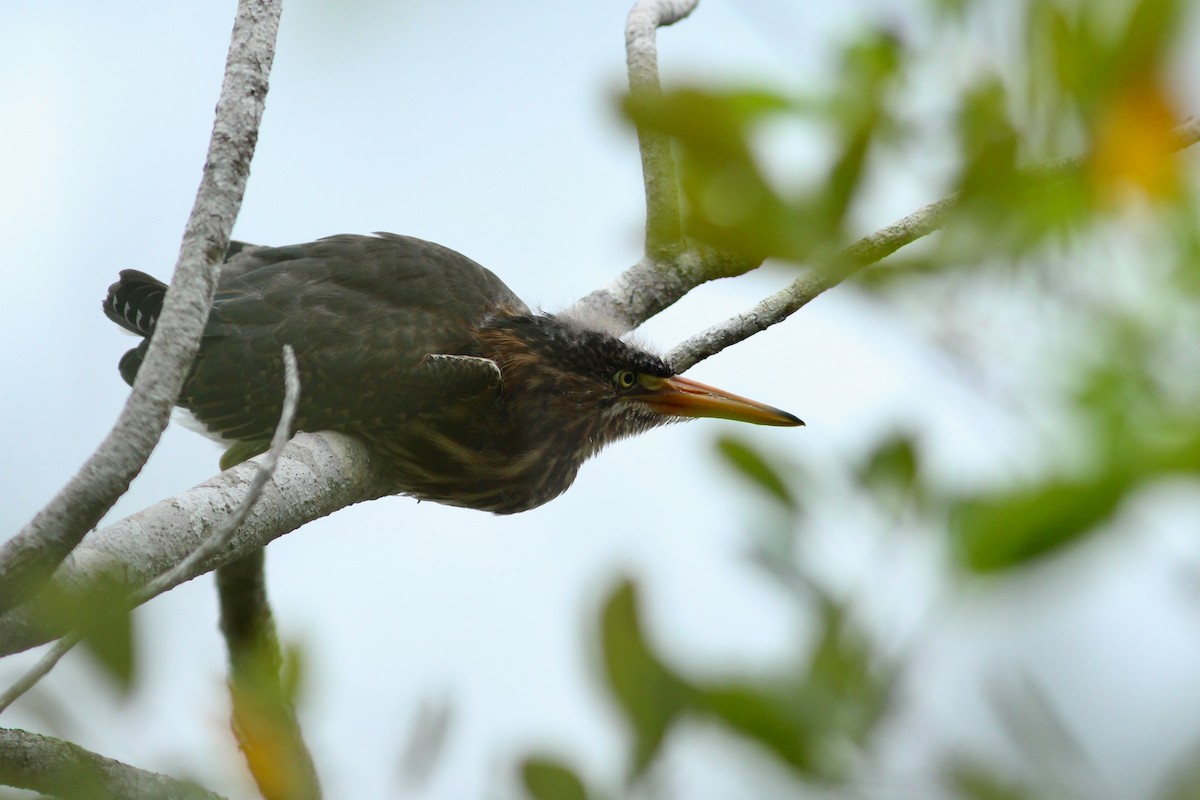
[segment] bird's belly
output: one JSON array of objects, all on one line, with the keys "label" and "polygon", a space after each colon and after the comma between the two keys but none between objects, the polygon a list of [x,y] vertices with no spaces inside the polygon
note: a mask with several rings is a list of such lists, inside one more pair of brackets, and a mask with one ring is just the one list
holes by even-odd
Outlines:
[{"label": "bird's belly", "polygon": [[373,450],[379,453],[394,476],[396,493],[443,504],[503,514],[512,514],[538,507],[560,495],[572,484],[578,470],[578,463],[549,460],[534,452],[505,451],[479,446],[444,433],[415,426],[406,426],[406,430],[390,436],[369,435],[365,437]]}]

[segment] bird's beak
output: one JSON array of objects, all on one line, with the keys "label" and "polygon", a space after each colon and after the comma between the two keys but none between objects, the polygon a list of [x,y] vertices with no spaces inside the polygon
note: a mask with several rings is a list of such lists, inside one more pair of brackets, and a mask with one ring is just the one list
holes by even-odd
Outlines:
[{"label": "bird's beak", "polygon": [[687,417],[711,417],[771,426],[803,426],[804,422],[792,414],[752,400],[732,394],[681,376],[643,381],[643,391],[633,396],[660,414]]}]

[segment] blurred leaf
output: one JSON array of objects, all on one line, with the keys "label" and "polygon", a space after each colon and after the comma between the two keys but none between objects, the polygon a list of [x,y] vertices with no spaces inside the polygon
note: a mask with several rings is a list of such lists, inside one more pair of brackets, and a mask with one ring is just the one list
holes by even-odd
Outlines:
[{"label": "blurred leaf", "polygon": [[280,688],[284,697],[289,703],[296,704],[302,691],[307,674],[308,657],[303,643],[299,641],[282,643],[282,662],[280,666],[279,675]]},{"label": "blurred leaf", "polygon": [[400,775],[406,784],[409,794],[427,782],[443,755],[451,726],[454,709],[449,698],[424,696],[413,712],[413,717],[399,760]]},{"label": "blurred leaf", "polygon": [[1114,46],[1116,67],[1120,74],[1127,76],[1143,74],[1158,67],[1166,58],[1181,29],[1180,9],[1178,0],[1138,0]]},{"label": "blurred leaf", "polygon": [[824,599],[821,606],[822,620],[821,636],[812,652],[809,671],[814,685],[823,689],[837,701],[834,709],[826,715],[836,723],[841,733],[855,743],[862,744],[882,718],[891,695],[892,673],[877,656],[870,641],[862,630],[851,622],[843,606],[829,599]]},{"label": "blurred leaf", "polygon": [[822,601],[821,629],[808,662],[790,670],[783,681],[756,680],[707,684],[696,688],[696,705],[732,730],[762,745],[799,775],[823,781],[839,781],[849,776],[854,761],[852,753],[863,744],[882,719],[890,692],[890,675],[878,665],[867,637],[848,623],[842,607],[826,599]]},{"label": "blurred leaf", "polygon": [[979,82],[964,95],[957,117],[961,166],[958,180],[959,198],[939,245],[944,252],[940,258],[962,266],[982,259],[1011,261],[1044,241],[1049,236],[1060,236],[1078,229],[1089,217],[1091,207],[1083,170],[1078,164],[1065,162],[1048,169],[1024,169],[1018,163],[1018,154],[1027,146],[1026,135],[1011,119],[1011,99],[1003,82],[994,77]]},{"label": "blurred leaf", "polygon": [[879,130],[886,128],[889,118],[886,105],[888,94],[899,75],[903,59],[898,39],[886,33],[870,31],[844,49],[839,77],[839,87],[830,106],[838,140],[843,144],[832,165],[826,180],[803,211],[819,229],[838,235],[830,238],[840,238],[843,223],[861,184],[871,146]]},{"label": "blurred leaf", "polygon": [[121,584],[101,578],[92,582],[88,587],[78,587],[68,593],[52,582],[42,593],[38,613],[44,623],[60,630],[78,630],[85,634],[80,644],[113,681],[122,693],[128,693],[136,682],[137,668],[132,613],[127,607],[127,596]]},{"label": "blurred leaf", "polygon": [[944,18],[955,21],[961,21],[966,12],[971,4],[971,0],[930,0],[930,2],[936,12]]},{"label": "blurred leaf", "polygon": [[896,435],[880,441],[859,472],[859,482],[873,491],[883,504],[895,511],[904,499],[914,495],[920,487],[918,482],[919,470],[918,456],[912,439],[903,435]]},{"label": "blurred leaf", "polygon": [[961,190],[966,199],[990,192],[994,188],[1016,180],[1016,160],[1019,136],[1009,116],[1008,96],[1003,84],[998,79],[992,78],[977,85],[968,91],[959,110],[958,125],[964,168],[960,183]]},{"label": "blurred leaf", "polygon": [[134,687],[137,676],[132,612],[117,605],[116,610],[105,613],[89,622],[86,627],[86,634],[80,643],[115,682],[122,694],[126,694]]},{"label": "blurred leaf", "polygon": [[1152,198],[1171,199],[1178,195],[1181,188],[1178,163],[1175,154],[1175,129],[1179,119],[1158,77],[1152,74],[1143,74],[1132,77],[1115,88],[1095,123],[1094,139],[1089,161],[1090,174],[1101,199],[1109,199],[1121,189],[1134,188]]},{"label": "blurred leaf", "polygon": [[758,451],[742,440],[723,435],[717,442],[717,447],[724,460],[751,483],[793,513],[799,509],[798,501],[774,465]]},{"label": "blurred leaf", "polygon": [[962,563],[973,571],[983,573],[1007,570],[1030,562],[1059,550],[1083,538],[1111,516],[1123,498],[1127,483],[1123,476],[1110,472],[1091,480],[1077,481],[1052,481],[1026,489],[990,497],[982,497],[961,503],[956,510],[956,538]]},{"label": "blurred leaf", "polygon": [[[759,261],[771,255],[797,262],[805,261],[817,248],[833,249],[841,243],[840,226],[860,182],[869,142],[880,117],[877,94],[872,86],[858,86],[845,103],[795,101],[762,90],[710,91],[688,88],[664,92],[661,96],[635,95],[624,100],[624,111],[642,130],[650,130],[672,137],[676,147],[687,234],[736,257]],[[830,168],[829,178],[816,187],[796,187],[789,197],[782,196],[767,179],[751,145],[763,120],[781,115],[811,115],[820,113],[837,129],[837,140],[845,143]],[[853,60],[854,74],[879,83],[886,68],[877,48],[866,48]]]},{"label": "blurred leaf", "polygon": [[624,580],[613,591],[604,605],[601,618],[601,633],[604,664],[611,692],[634,730],[634,761],[632,771],[635,776],[641,774],[653,760],[669,729],[683,709],[690,695],[690,688],[666,668],[651,651],[642,630],[637,607],[637,589],[632,581]]},{"label": "blurred leaf", "polygon": [[690,147],[710,153],[722,152],[741,156],[748,152],[746,134],[751,125],[792,107],[792,103],[779,94],[763,90],[748,89],[729,91],[715,91],[686,87],[663,92],[662,96],[630,95],[623,99],[625,113],[637,124],[658,132],[680,138]]},{"label": "blurred leaf", "polygon": [[996,770],[988,768],[976,762],[958,758],[950,766],[947,772],[947,780],[956,796],[965,800],[1041,800],[1046,796],[1021,784],[1012,777]]},{"label": "blurred leaf", "polygon": [[528,794],[535,800],[587,800],[588,794],[585,786],[575,772],[561,762],[542,757],[531,757],[524,760],[521,765],[522,780]]},{"label": "blurred leaf", "polygon": [[1051,698],[1033,675],[1022,671],[1008,679],[994,683],[988,693],[988,700],[996,718],[1002,725],[1014,746],[1023,752],[1027,761],[1049,774],[1073,768],[1086,772],[1091,766],[1084,748],[1066,720],[1055,706]]},{"label": "blurred leaf", "polygon": [[829,771],[824,764],[820,738],[821,730],[811,731],[796,714],[792,713],[786,698],[771,695],[750,683],[734,683],[726,685],[704,687],[698,693],[698,705],[731,729],[762,745],[800,773],[811,776],[829,777]]},{"label": "blurred leaf", "polygon": [[887,94],[901,75],[905,55],[897,38],[886,31],[868,30],[856,40],[850,42],[842,51],[837,87],[831,103],[832,119],[844,133],[871,129],[887,118],[884,111]]},{"label": "blurred leaf", "polygon": [[1173,758],[1159,789],[1153,793],[1154,800],[1200,800],[1200,742],[1193,741],[1181,755]]}]

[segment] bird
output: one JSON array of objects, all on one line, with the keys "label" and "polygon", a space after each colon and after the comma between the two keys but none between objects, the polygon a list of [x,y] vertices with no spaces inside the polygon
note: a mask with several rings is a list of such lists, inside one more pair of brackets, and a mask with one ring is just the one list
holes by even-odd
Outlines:
[{"label": "bird", "polygon": [[[663,358],[618,337],[611,321],[579,314],[534,312],[490,270],[452,249],[413,237],[381,232],[374,235],[341,234],[298,245],[274,247],[231,243],[200,345],[177,402],[211,436],[231,446],[222,460],[222,469],[267,449],[283,403],[282,345],[293,346],[301,387],[294,431],[336,431],[360,438],[382,465],[394,494],[505,515],[536,508],[563,493],[574,481],[581,464],[611,442],[675,421],[708,416],[777,427],[804,425],[795,415],[677,375]],[[162,310],[167,284],[145,273],[128,268],[109,288],[102,308],[111,321],[144,339],[120,358],[119,374],[132,386]]]}]

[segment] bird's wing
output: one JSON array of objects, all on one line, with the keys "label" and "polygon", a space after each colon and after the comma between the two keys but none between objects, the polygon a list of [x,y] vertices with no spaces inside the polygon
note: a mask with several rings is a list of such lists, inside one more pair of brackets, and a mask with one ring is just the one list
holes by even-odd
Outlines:
[{"label": "bird's wing", "polygon": [[267,436],[278,415],[282,396],[281,347],[292,344],[301,372],[301,398],[297,428],[343,430],[400,422],[408,416],[434,412],[439,405],[491,397],[499,387],[499,368],[481,356],[471,331],[493,314],[528,314],[528,309],[496,276],[469,259],[441,246],[408,237],[386,236],[339,236],[291,247],[247,249],[231,260],[222,278],[199,355],[180,401],[212,431],[233,440]]}]

